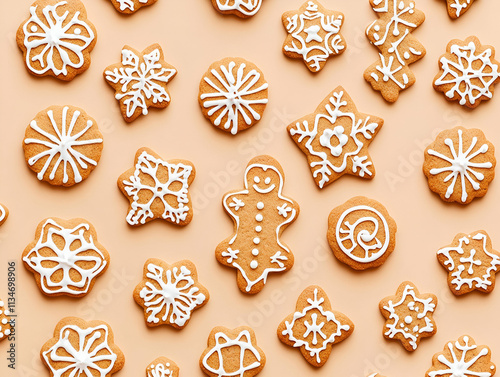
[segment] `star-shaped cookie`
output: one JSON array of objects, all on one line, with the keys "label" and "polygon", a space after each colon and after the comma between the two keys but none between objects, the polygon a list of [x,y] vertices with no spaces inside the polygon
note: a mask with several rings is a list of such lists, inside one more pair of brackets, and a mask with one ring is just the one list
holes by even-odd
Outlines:
[{"label": "star-shaped cookie", "polygon": [[312,365],[316,367],[320,367],[324,365],[328,359],[332,350],[333,345],[341,342],[350,336],[354,330],[354,325],[348,317],[339,312],[333,311],[329,300],[323,289],[318,286],[310,286],[303,291],[297,300],[296,311],[283,320],[279,326],[277,332],[278,338],[285,344],[295,348],[299,348],[304,358]]},{"label": "star-shaped cookie", "polygon": [[467,234],[462,233],[457,235],[450,246],[440,249],[437,253],[437,258],[440,263],[448,272],[448,284],[451,291],[458,296],[477,290],[486,293],[490,293],[495,288],[495,278],[500,269],[500,253],[492,249],[492,243],[488,234],[484,231],[480,230],[473,233]]},{"label": "star-shaped cookie", "polygon": [[283,24],[288,34],[283,46],[283,53],[290,58],[302,59],[310,71],[315,73],[320,71],[324,66],[328,58],[343,53],[346,49],[346,42],[340,32],[344,21],[344,15],[340,12],[328,10],[315,0],[311,0],[304,3],[298,11],[290,11],[283,14],[282,19]]},{"label": "star-shaped cookie", "polygon": [[383,119],[374,116],[361,113],[357,110],[355,104],[343,88],[339,86],[331,93],[325,99],[318,107],[315,112],[304,117],[294,122],[288,126],[288,132],[299,148],[306,154],[313,177],[317,185],[322,188],[338,179],[345,174],[353,175],[368,179],[372,179],[376,175],[372,160],[368,152],[368,146],[379,131],[383,124]]},{"label": "star-shaped cookie", "polygon": [[468,11],[474,2],[476,0],[445,0],[447,3],[447,8],[450,18],[455,19],[459,18],[460,17]]},{"label": "star-shaped cookie", "polygon": [[386,320],[383,330],[383,334],[385,338],[399,340],[403,346],[408,351],[415,351],[421,339],[434,335],[437,330],[433,317],[437,304],[437,297],[432,294],[420,294],[418,290],[413,283],[406,281],[401,284],[398,289],[395,296],[388,296],[379,303],[379,309]]}]

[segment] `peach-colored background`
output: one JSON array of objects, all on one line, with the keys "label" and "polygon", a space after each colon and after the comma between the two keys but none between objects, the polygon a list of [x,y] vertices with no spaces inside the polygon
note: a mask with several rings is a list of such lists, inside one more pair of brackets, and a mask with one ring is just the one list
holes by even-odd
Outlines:
[{"label": "peach-colored background", "polygon": [[[251,324],[269,361],[260,376],[303,375],[362,377],[376,368],[388,376],[422,376],[430,365],[432,354],[441,350],[445,342],[466,333],[492,348],[494,361],[500,362],[498,311],[500,307],[500,288],[486,296],[474,293],[459,299],[452,296],[446,285],[446,274],[435,258],[437,249],[451,242],[456,233],[484,229],[490,232],[495,246],[500,249],[499,211],[500,184],[493,182],[486,197],[466,207],[446,204],[429,191],[421,170],[422,151],[439,130],[459,125],[482,128],[489,139],[500,148],[498,121],[499,95],[472,112],[446,101],[430,84],[437,71],[437,62],[450,39],[477,35],[483,42],[500,48],[498,17],[500,6],[496,1],[477,1],[466,15],[457,21],[449,20],[444,0],[419,0],[416,5],[426,13],[427,20],[414,34],[427,48],[427,57],[412,66],[418,82],[402,94],[397,104],[389,105],[363,81],[362,72],[378,57],[375,49],[368,44],[363,31],[376,17],[367,0],[321,0],[326,7],[344,12],[347,19],[342,31],[349,45],[344,55],[329,60],[323,71],[313,76],[300,61],[287,59],[280,50],[285,34],[280,18],[282,12],[300,7],[302,0],[265,0],[260,13],[248,21],[218,15],[208,0],[162,0],[128,18],[117,13],[108,0],[84,0],[90,18],[100,33],[89,70],[70,83],[34,78],[27,73],[14,39],[18,25],[27,17],[31,0],[3,1],[0,19],[1,82],[0,201],[8,206],[12,215],[0,229],[0,297],[7,296],[7,261],[17,261],[17,371],[8,371],[5,360],[8,344],[0,343],[0,376],[48,376],[37,354],[61,318],[71,315],[107,321],[114,330],[116,342],[126,355],[126,364],[118,376],[143,376],[146,365],[161,354],[175,360],[181,368],[181,376],[203,376],[197,364],[212,326]],[[254,155],[269,153],[281,162],[286,174],[285,193],[301,204],[301,215],[282,237],[296,255],[296,265],[288,274],[271,277],[265,289],[255,297],[241,295],[235,283],[235,271],[221,267],[214,258],[214,247],[232,232],[232,223],[219,202],[224,192],[242,187],[242,170]],[[321,191],[314,185],[305,159],[284,130],[295,119],[311,112],[337,86],[343,84],[361,111],[384,117],[385,125],[369,148],[378,173],[374,181],[345,177]],[[88,296],[81,299],[45,298],[20,262],[21,253],[33,237],[38,222],[49,216],[86,218],[96,226],[100,241],[111,253],[111,265]],[[21,145],[25,128],[37,112],[53,104],[70,104],[82,107],[97,120],[106,140],[101,161],[88,180],[70,189],[59,189],[38,181],[25,164]],[[193,222],[183,229],[158,221],[133,229],[124,222],[128,204],[116,186],[116,177],[132,166],[136,149],[148,145],[165,158],[183,158],[193,161],[198,173],[192,188],[196,208]],[[270,101],[261,123],[234,138],[214,129],[201,115],[197,102],[199,79],[212,62],[227,56],[241,56],[258,64],[270,85]],[[384,265],[376,271],[354,272],[337,262],[325,241],[328,212],[354,195],[365,195],[383,202],[399,225],[396,250]],[[182,331],[164,327],[148,330],[141,310],[132,299],[132,290],[141,278],[143,262],[150,257],[159,257],[170,263],[186,258],[197,264],[201,281],[212,294],[208,305],[195,313],[189,325]],[[119,61],[121,48],[126,43],[140,50],[155,42],[162,44],[166,59],[180,71],[169,87],[173,101],[167,110],[154,111],[130,125],[123,121],[112,92],[101,77],[105,66]],[[298,351],[281,344],[274,333],[279,322],[294,309],[298,294],[309,284],[320,284],[327,292],[335,309],[347,314],[357,327],[350,339],[335,347],[327,364],[316,371],[305,362]],[[424,292],[434,292],[440,299],[436,316],[438,335],[423,341],[416,352],[409,354],[397,343],[385,341],[381,335],[383,320],[378,310],[378,300],[394,292],[403,279],[410,279]]]}]

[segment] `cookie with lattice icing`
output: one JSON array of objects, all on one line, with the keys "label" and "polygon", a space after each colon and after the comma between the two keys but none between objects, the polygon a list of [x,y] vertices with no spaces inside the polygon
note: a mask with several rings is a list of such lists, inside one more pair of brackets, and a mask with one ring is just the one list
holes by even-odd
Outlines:
[{"label": "cookie with lattice icing", "polygon": [[38,179],[53,185],[69,187],[81,182],[87,178],[97,165],[100,159],[103,147],[103,136],[100,131],[95,120],[87,114],[84,110],[74,106],[51,106],[37,114],[26,129],[23,147],[26,161],[30,169],[35,172]]},{"label": "cookie with lattice icing", "polygon": [[110,0],[112,4],[118,12],[128,15],[132,14],[136,12],[143,7],[151,5],[157,2],[157,0]]},{"label": "cookie with lattice icing", "polygon": [[48,296],[58,296],[83,297],[91,291],[97,278],[107,270],[110,262],[110,256],[106,249],[98,242],[97,233],[93,225],[86,220],[79,218],[68,220],[56,218],[48,218],[39,223],[36,231],[35,240],[28,245],[23,252],[22,259],[26,268],[33,273],[36,283],[42,293]]},{"label": "cookie with lattice icing", "polygon": [[9,215],[9,211],[8,208],[1,204],[0,205],[0,226],[4,224],[7,219]]},{"label": "cookie with lattice icing", "polygon": [[220,13],[224,15],[234,15],[240,18],[246,19],[251,17],[257,14],[261,7],[263,0],[211,0],[214,8]]},{"label": "cookie with lattice icing", "polygon": [[36,0],[29,9],[30,17],[21,24],[16,35],[17,44],[22,51],[24,59],[28,72],[36,76],[52,76],[64,81],[70,81],[77,75],[82,73],[90,67],[90,54],[97,42],[97,33],[93,24],[89,21],[85,7],[80,0]]},{"label": "cookie with lattice icing", "polygon": [[9,310],[7,305],[3,302],[5,301],[0,300],[0,342],[3,340],[8,339],[9,337],[12,333],[12,329],[13,319],[11,318],[11,314]]}]

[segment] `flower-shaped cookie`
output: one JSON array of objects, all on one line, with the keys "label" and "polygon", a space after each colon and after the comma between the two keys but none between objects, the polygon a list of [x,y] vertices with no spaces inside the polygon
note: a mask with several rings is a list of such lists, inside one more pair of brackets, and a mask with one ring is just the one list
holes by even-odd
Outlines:
[{"label": "flower-shaped cookie", "polygon": [[436,76],[434,80],[434,89],[445,94],[446,99],[453,101],[458,101],[460,105],[475,109],[483,101],[491,99],[494,93],[494,85],[500,81],[500,73],[499,62],[494,59],[495,55],[495,50],[492,46],[482,45],[477,37],[471,36],[464,41],[458,40],[453,40],[448,44],[446,54],[442,55],[439,61],[440,72]]},{"label": "flower-shaped cookie", "polygon": [[233,15],[237,16],[241,18],[248,18],[254,16],[260,9],[263,0],[211,0],[213,6],[216,10],[222,14],[227,15]]},{"label": "flower-shaped cookie", "polygon": [[288,131],[293,140],[306,156],[316,184],[321,188],[333,182],[345,174],[355,175],[363,178],[370,179],[376,175],[372,160],[368,152],[368,147],[383,125],[383,120],[377,117],[361,113],[356,108],[355,104],[342,87],[337,87],[318,107],[315,112],[304,117],[294,122],[288,126]]},{"label": "flower-shaped cookie", "polygon": [[467,204],[477,197],[482,197],[487,194],[488,186],[494,178],[496,162],[494,154],[494,147],[486,138],[482,131],[478,129],[466,129],[462,127],[457,127],[452,129],[441,132],[433,143],[426,148],[423,169],[424,173],[428,180],[429,188],[447,202],[457,202],[463,204]]},{"label": "flower-shaped cookie", "polygon": [[55,327],[53,338],[46,342],[41,350],[42,360],[49,370],[51,377],[82,376],[90,376],[109,377],[114,373],[122,369],[125,361],[123,353],[114,343],[113,333],[109,325],[102,321],[92,321],[88,322],[82,319],[74,317],[65,317]]},{"label": "flower-shaped cookie", "polygon": [[134,299],[144,310],[144,316],[147,326],[153,327],[163,325],[169,325],[177,329],[182,329],[187,325],[191,317],[193,311],[202,307],[208,302],[210,296],[208,290],[198,282],[198,277],[195,265],[192,262],[185,260],[169,265],[161,260],[152,258],[147,260],[144,266],[143,279],[136,287],[134,291]]},{"label": "flower-shaped cookie", "polygon": [[0,204],[0,226],[7,220],[9,213],[8,209],[4,205]]},{"label": "flower-shaped cookie", "polygon": [[146,370],[146,377],[179,377],[179,368],[176,363],[169,359],[165,357],[159,357],[149,364]]},{"label": "flower-shaped cookie", "polygon": [[41,291],[48,296],[57,296],[64,295],[72,297],[83,297],[92,289],[96,278],[105,272],[109,265],[110,258],[108,252],[97,240],[97,234],[95,229],[88,221],[81,219],[64,220],[56,218],[48,218],[38,225],[36,232],[35,240],[27,246],[23,253],[22,259],[26,268],[33,273],[37,284]]},{"label": "flower-shaped cookie", "polygon": [[19,27],[16,37],[18,46],[22,50],[26,66],[30,73],[37,76],[45,76],[49,75],[65,81],[70,81],[77,75],[88,69],[90,65],[90,53],[96,44],[97,36],[96,30],[92,23],[88,20],[86,10],[81,0],[36,0],[30,8],[30,17]]},{"label": "flower-shaped cookie", "polygon": [[97,165],[100,159],[103,147],[103,138],[94,119],[87,115],[84,110],[73,106],[51,106],[37,114],[26,129],[23,147],[26,160],[30,168],[37,174],[37,178],[53,185],[69,187],[81,182],[88,177]]},{"label": "flower-shaped cookie", "polygon": [[140,8],[154,4],[158,0],[110,0],[117,11],[123,14],[132,14],[138,11]]},{"label": "flower-shaped cookie", "polygon": [[448,272],[448,284],[452,293],[458,296],[477,290],[485,293],[489,293],[494,290],[496,273],[500,272],[500,253],[492,249],[492,243],[490,237],[486,232],[481,230],[470,234],[458,234],[453,241],[452,245],[440,249],[437,253],[437,258],[440,263]]},{"label": "flower-shaped cookie", "polygon": [[284,320],[280,324],[277,331],[278,338],[285,344],[295,348],[299,348],[304,358],[312,365],[316,367],[320,367],[324,365],[328,359],[332,350],[333,345],[341,342],[350,336],[354,330],[354,325],[350,319],[340,312],[332,311],[330,302],[325,292],[319,286],[310,286],[302,292],[297,301],[296,312],[290,315]]},{"label": "flower-shaped cookie", "polygon": [[136,226],[141,225],[158,218],[180,226],[185,226],[191,222],[193,215],[193,211],[190,196],[188,190],[195,177],[195,169],[193,164],[185,160],[172,160],[166,161],[149,148],[142,148],[137,151],[135,158],[135,167],[130,169],[118,178],[118,187],[130,202],[129,212],[126,218],[129,225]]},{"label": "flower-shaped cookie", "polygon": [[12,326],[11,328],[13,319],[10,316],[10,311],[9,311],[7,306],[4,302],[0,300],[0,342],[3,340],[7,339],[11,334]]},{"label": "flower-shaped cookie", "polygon": [[171,100],[167,85],[174,77],[177,73],[176,69],[165,61],[163,56],[163,52],[159,44],[153,44],[141,52],[125,45],[122,50],[122,62],[107,67],[104,72],[104,78],[109,85],[115,90],[115,97],[119,102],[121,112],[123,117],[126,122],[131,122],[141,115],[147,115],[150,107],[163,109],[169,105]]},{"label": "flower-shaped cookie", "polygon": [[408,351],[415,351],[417,348],[421,339],[434,335],[437,330],[433,317],[437,304],[437,297],[432,294],[420,294],[413,283],[406,281],[401,284],[398,289],[395,296],[391,296],[387,297],[380,302],[379,308],[386,321],[383,330],[383,334],[385,338],[399,340],[403,346]]},{"label": "flower-shaped cookie", "polygon": [[447,8],[449,16],[453,19],[457,19],[468,11],[474,2],[476,0],[445,0],[447,3]]},{"label": "flower-shaped cookie", "polygon": [[344,22],[344,15],[340,12],[327,10],[317,0],[309,0],[304,3],[298,11],[293,11],[287,12],[282,15],[282,22],[288,34],[283,46],[283,52],[288,58],[302,59],[304,63],[310,71],[315,73],[322,70],[328,58],[341,54],[346,50],[346,42],[341,33],[341,28]]},{"label": "flower-shaped cookie", "polygon": [[490,377],[494,375],[496,371],[496,366],[491,361],[491,350],[486,346],[478,346],[470,336],[464,335],[456,341],[451,341],[446,344],[442,352],[434,355],[432,361],[432,367],[426,373],[425,377]]},{"label": "flower-shaped cookie", "polygon": [[258,374],[264,367],[266,363],[266,358],[264,352],[257,346],[257,342],[254,331],[250,327],[243,326],[233,330],[223,327],[215,327],[210,333],[207,344],[207,348],[203,353],[200,359],[200,366],[203,372],[211,377],[252,377]]}]

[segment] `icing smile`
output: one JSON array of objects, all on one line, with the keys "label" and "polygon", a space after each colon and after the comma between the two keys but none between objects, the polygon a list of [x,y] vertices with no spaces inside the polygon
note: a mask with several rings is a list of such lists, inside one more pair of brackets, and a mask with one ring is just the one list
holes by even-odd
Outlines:
[{"label": "icing smile", "polygon": [[254,184],[253,186],[254,190],[258,192],[258,193],[265,194],[269,193],[274,190],[276,186],[273,184],[267,188],[266,189],[262,189],[257,186],[259,185]]}]

